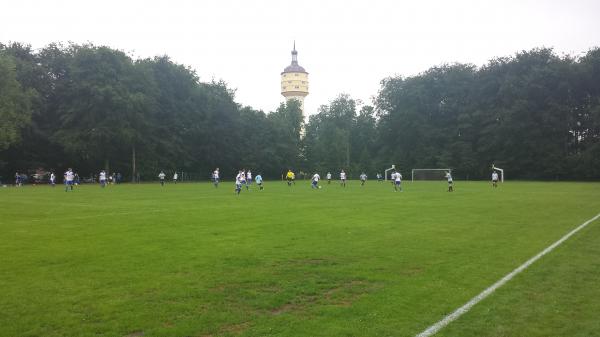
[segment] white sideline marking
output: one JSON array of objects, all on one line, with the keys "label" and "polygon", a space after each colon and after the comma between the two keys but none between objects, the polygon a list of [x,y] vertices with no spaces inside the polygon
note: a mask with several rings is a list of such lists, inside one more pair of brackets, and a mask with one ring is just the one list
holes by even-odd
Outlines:
[{"label": "white sideline marking", "polygon": [[539,259],[556,248],[573,235],[600,217],[600,213],[599,213],[565,235],[557,241],[521,265],[473,298],[468,302],[422,332],[415,337],[428,337],[435,334],[447,325],[457,319],[462,315],[470,310],[476,304],[491,294],[497,289],[502,286]]}]

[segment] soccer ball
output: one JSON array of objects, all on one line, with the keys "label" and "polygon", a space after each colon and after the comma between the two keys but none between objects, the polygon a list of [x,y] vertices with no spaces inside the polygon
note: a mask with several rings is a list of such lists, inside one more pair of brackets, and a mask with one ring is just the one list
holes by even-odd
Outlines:
[{"label": "soccer ball", "polygon": [[323,186],[318,186],[319,189],[323,188],[321,187]]}]

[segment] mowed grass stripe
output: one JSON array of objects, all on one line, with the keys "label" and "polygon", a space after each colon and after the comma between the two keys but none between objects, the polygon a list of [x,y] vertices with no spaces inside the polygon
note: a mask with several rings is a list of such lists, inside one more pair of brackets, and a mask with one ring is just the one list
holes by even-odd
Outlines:
[{"label": "mowed grass stripe", "polygon": [[[252,190],[235,197],[232,183],[223,184],[216,190],[211,184],[145,185],[121,185],[102,190],[96,186],[86,186],[72,193],[50,189],[2,189],[0,196],[3,205],[0,244],[0,287],[6,291],[0,304],[0,336],[126,335],[141,330],[148,336],[407,336],[417,334],[422,328],[459,305],[564,234],[575,223],[581,222],[598,208],[599,184],[506,183],[494,192],[487,183],[456,182],[457,192],[447,194],[445,182],[405,184],[404,193],[393,193],[391,184],[370,182],[362,188],[354,181],[344,190],[335,183],[315,192],[303,181],[291,189],[280,182],[267,182],[265,191]],[[70,204],[85,205],[83,216],[99,216],[69,221],[81,213]],[[23,220],[49,217],[48,222],[28,223]],[[131,210],[139,213],[122,216],[106,215]],[[30,198],[33,207],[20,208]]]}]

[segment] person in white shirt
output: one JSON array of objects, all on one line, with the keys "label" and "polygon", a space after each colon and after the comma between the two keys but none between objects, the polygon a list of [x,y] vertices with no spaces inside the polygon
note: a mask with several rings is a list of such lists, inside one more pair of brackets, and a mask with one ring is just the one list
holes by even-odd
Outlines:
[{"label": "person in white shirt", "polygon": [[453,192],[453,179],[450,172],[446,172],[446,176],[448,183],[448,192]]},{"label": "person in white shirt", "polygon": [[158,176],[160,181],[161,186],[165,186],[164,185],[166,174],[162,171],[161,171]]},{"label": "person in white shirt", "polygon": [[50,175],[50,183],[52,187],[55,187],[56,179],[56,177],[53,171]]},{"label": "person in white shirt", "polygon": [[332,176],[330,172],[328,172],[326,176],[327,180],[328,180],[328,184],[332,183],[331,182]]},{"label": "person in white shirt", "polygon": [[99,174],[99,182],[101,187],[104,188],[106,185],[106,173],[103,169]]},{"label": "person in white shirt", "polygon": [[346,174],[343,169],[340,173],[341,186],[344,187],[346,187]]},{"label": "person in white shirt", "polygon": [[394,191],[396,192],[399,190],[401,192],[403,191],[401,183],[402,181],[402,176],[400,172],[393,171],[391,177],[394,182]]},{"label": "person in white shirt", "polygon": [[73,191],[73,187],[75,175],[70,167],[64,174],[65,188],[66,193],[69,189]]},{"label": "person in white shirt", "polygon": [[360,178],[361,182],[361,186],[364,186],[367,179],[367,175],[363,172],[362,174],[361,172]]},{"label": "person in white shirt", "polygon": [[311,188],[314,189],[322,188],[318,185],[318,183],[320,179],[320,175],[317,173],[315,173],[312,178]]},{"label": "person in white shirt", "polygon": [[178,179],[178,174],[176,171],[173,176],[173,180],[174,184],[176,184]]},{"label": "person in white shirt", "polygon": [[235,192],[239,195],[242,189],[242,186],[245,182],[245,173],[242,171],[238,171],[235,182]]},{"label": "person in white shirt", "polygon": [[213,185],[214,183],[215,188],[217,188],[219,183],[219,167],[218,169],[217,167],[213,173],[213,177],[212,175],[213,181]]},{"label": "person in white shirt", "polygon": [[246,189],[249,190],[249,185],[251,185],[252,181],[252,174],[250,170],[249,169],[246,173]]},{"label": "person in white shirt", "polygon": [[495,170],[492,174],[492,184],[494,188],[496,188],[498,183],[499,177],[498,178],[498,174]]}]

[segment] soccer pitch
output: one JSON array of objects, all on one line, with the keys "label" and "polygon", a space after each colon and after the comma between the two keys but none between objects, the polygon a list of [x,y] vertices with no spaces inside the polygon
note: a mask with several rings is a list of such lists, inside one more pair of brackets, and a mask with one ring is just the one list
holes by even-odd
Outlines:
[{"label": "soccer pitch", "polygon": [[[98,185],[78,187],[67,194],[62,186],[51,188],[46,186],[0,189],[0,336],[328,336],[414,336],[444,317],[576,227],[600,212],[600,183],[554,183],[508,182],[493,190],[488,182],[455,182],[455,192],[447,193],[445,181],[405,183],[403,193],[394,193],[390,183],[370,181],[364,187],[352,180],[344,190],[336,182],[311,191],[309,181],[300,181],[292,188],[273,180],[261,191],[254,185],[236,197],[233,182],[222,182],[217,190],[209,183],[120,185],[101,189]],[[600,336],[600,220],[596,220],[442,330],[435,336]]]}]

